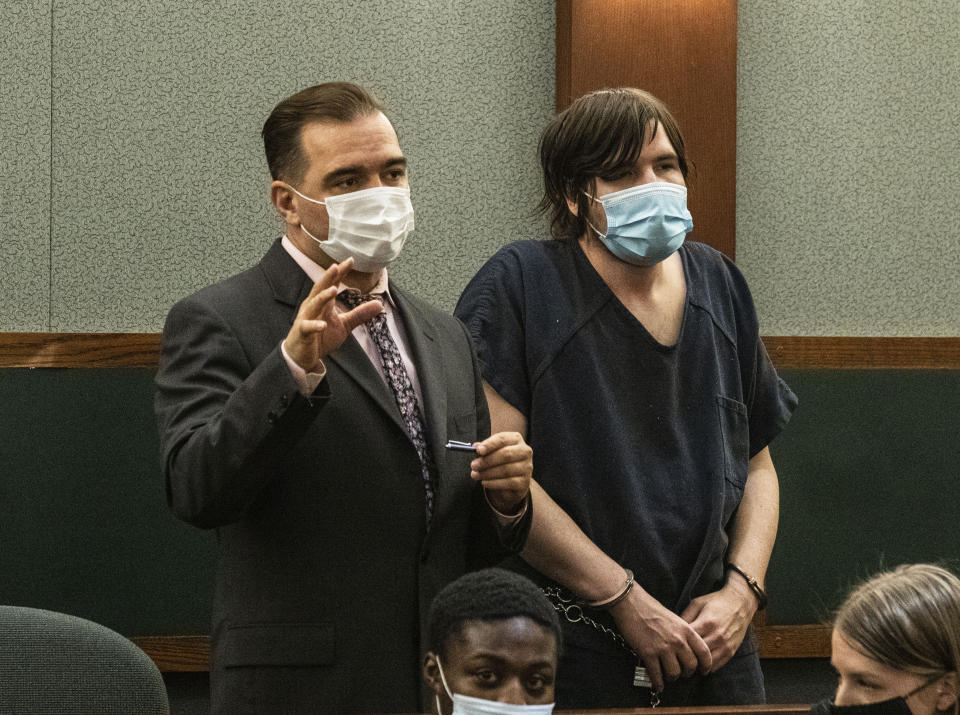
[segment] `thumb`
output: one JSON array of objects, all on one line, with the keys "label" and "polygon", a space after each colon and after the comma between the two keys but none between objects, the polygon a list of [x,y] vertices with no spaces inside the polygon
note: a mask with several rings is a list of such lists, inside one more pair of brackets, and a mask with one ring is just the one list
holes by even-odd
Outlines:
[{"label": "thumb", "polygon": [[373,319],[383,311],[382,306],[379,301],[372,300],[362,304],[345,313],[340,314],[341,321],[348,332],[352,331],[354,328]]},{"label": "thumb", "polygon": [[704,606],[704,603],[698,599],[694,599],[684,610],[680,615],[681,618],[688,623],[692,623],[698,617]]}]

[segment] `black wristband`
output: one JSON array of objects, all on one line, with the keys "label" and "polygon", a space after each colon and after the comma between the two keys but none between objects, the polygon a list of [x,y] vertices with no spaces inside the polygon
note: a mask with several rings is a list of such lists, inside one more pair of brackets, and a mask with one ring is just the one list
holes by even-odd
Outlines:
[{"label": "black wristband", "polygon": [[727,568],[734,571],[744,579],[756,597],[758,602],[758,611],[762,611],[767,607],[768,599],[766,594],[757,581],[736,565],[732,563],[728,563]]}]

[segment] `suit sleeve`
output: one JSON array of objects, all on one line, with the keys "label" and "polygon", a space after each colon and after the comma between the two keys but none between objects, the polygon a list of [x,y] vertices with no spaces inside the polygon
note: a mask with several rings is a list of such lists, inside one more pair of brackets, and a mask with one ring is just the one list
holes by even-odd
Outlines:
[{"label": "suit sleeve", "polygon": [[171,310],[165,326],[155,402],[161,444],[166,494],[169,506],[178,517],[203,529],[225,525],[240,519],[275,476],[277,466],[330,398],[324,382],[310,398],[302,397],[277,345],[260,363],[253,365],[230,326],[217,312],[195,296],[180,302]]}]

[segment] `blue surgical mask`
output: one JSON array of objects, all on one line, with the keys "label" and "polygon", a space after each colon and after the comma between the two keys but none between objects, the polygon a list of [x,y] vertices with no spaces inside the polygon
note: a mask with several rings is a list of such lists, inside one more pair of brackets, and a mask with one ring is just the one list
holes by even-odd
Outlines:
[{"label": "blue surgical mask", "polygon": [[650,266],[663,261],[678,250],[693,227],[692,217],[686,206],[687,191],[685,187],[669,182],[651,182],[598,197],[587,196],[601,204],[606,216],[606,234],[602,234],[587,220],[589,227],[594,230],[607,249],[618,258],[633,265]]}]

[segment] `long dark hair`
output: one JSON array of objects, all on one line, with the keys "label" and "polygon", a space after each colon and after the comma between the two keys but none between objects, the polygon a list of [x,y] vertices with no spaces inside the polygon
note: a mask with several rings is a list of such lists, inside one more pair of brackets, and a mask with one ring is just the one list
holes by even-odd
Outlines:
[{"label": "long dark hair", "polygon": [[[539,150],[544,182],[544,195],[539,205],[540,212],[549,213],[552,237],[562,240],[576,238],[585,233],[589,199],[583,193],[590,191],[596,178],[615,179],[635,165],[644,144],[662,128],[666,133],[678,157],[679,167],[685,180],[689,172],[683,139],[676,120],[662,102],[647,92],[633,88],[602,89],[582,96],[554,118],[540,137]],[[574,215],[566,204],[569,198],[577,203],[578,214]]]}]

